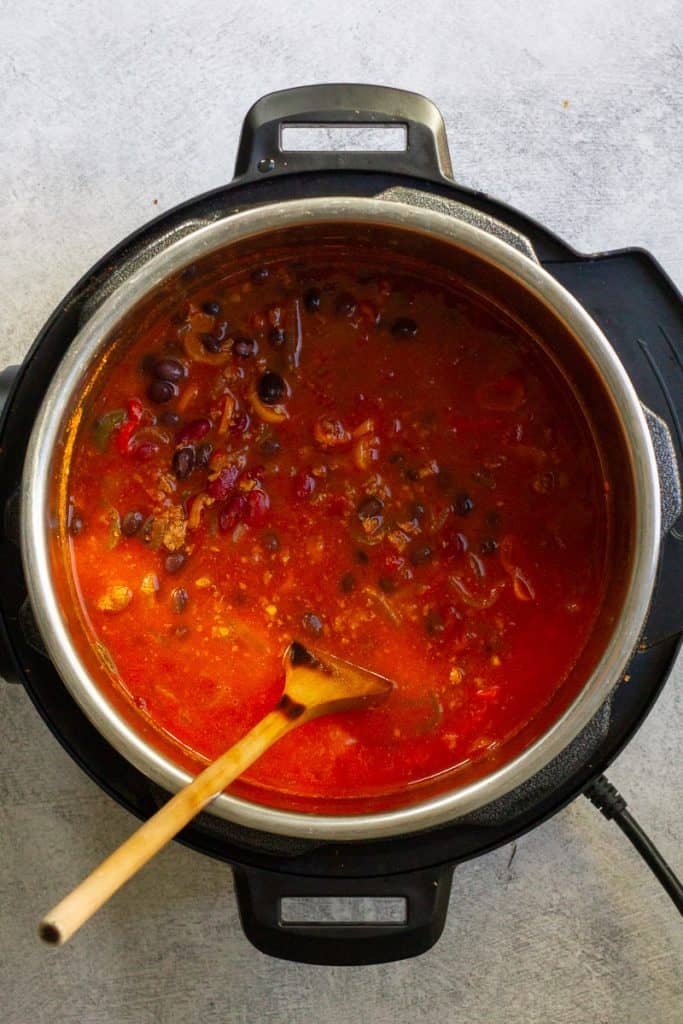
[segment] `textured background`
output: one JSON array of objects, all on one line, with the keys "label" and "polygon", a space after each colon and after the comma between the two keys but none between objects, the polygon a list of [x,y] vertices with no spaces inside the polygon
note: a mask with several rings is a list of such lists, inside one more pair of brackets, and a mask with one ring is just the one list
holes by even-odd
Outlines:
[{"label": "textured background", "polygon": [[[583,252],[641,244],[655,253],[679,287],[683,287],[683,121],[683,7],[679,0],[551,3],[525,2],[310,2],[305,4],[119,0],[112,4],[0,2],[0,217],[4,233],[0,255],[0,365],[21,359],[40,326],[67,289],[97,257],[139,224],[189,196],[219,185],[230,176],[241,117],[254,99],[272,89],[318,81],[366,81],[420,90],[436,101],[445,115],[457,180],[499,196],[538,218]],[[519,842],[515,859],[507,848],[457,869],[448,926],[438,946],[418,961],[363,969],[319,968],[275,962],[252,950],[240,932],[228,869],[179,847],[168,848],[63,951],[45,950],[34,937],[37,917],[130,832],[134,820],[102,794],[62,752],[19,689],[0,685],[0,937],[0,1019],[7,1024],[113,1024],[343,1021],[538,1024],[677,1024],[681,1019],[683,937],[675,911],[620,835],[582,800]],[[663,851],[681,870],[682,663],[665,692],[640,734],[610,772]]]}]

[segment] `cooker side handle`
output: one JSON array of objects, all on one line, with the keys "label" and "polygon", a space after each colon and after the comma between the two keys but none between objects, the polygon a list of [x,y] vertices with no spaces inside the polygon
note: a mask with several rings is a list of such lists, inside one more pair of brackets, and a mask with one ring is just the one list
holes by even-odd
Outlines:
[{"label": "cooker side handle", "polygon": [[[437,107],[425,97],[416,93],[381,86],[357,84],[326,84],[300,87],[271,93],[258,100],[247,113],[241,131],[235,168],[235,179],[256,180],[283,174],[317,171],[346,170],[401,173],[437,181],[452,180],[452,170],[443,118]],[[282,150],[282,130],[285,125],[309,126],[396,126],[405,128],[405,148],[392,151]]]},{"label": "cooker side handle", "polygon": [[[453,864],[437,868],[375,878],[320,878],[288,875],[250,867],[233,866],[241,924],[246,936],[257,949],[273,957],[312,964],[362,966],[399,960],[420,955],[433,946],[443,931],[447,913],[453,870]],[[354,922],[338,920],[298,920],[285,914],[282,901],[293,898],[336,898],[404,901],[405,915],[403,920],[379,920]]]}]

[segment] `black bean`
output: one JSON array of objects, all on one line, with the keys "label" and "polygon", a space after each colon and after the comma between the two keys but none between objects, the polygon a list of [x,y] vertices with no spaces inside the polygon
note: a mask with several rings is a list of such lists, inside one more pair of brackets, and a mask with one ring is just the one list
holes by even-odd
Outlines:
[{"label": "black bean", "polygon": [[178,395],[178,387],[173,383],[169,381],[156,379],[151,382],[147,392],[149,398],[156,404],[162,404],[169,401]]},{"label": "black bean", "polygon": [[178,551],[167,555],[164,561],[164,567],[167,572],[171,574],[178,572],[183,566],[186,560],[186,555],[182,552]]},{"label": "black bean", "polygon": [[270,330],[269,339],[270,344],[275,348],[281,348],[286,342],[287,338],[285,330],[283,328],[275,326]]},{"label": "black bean", "polygon": [[212,443],[204,441],[198,444],[195,449],[195,464],[196,468],[204,468],[208,466],[213,449]]},{"label": "black bean", "polygon": [[378,584],[381,590],[386,593],[391,593],[395,591],[397,587],[396,581],[392,578],[388,576],[381,576],[379,579]]},{"label": "black bean", "polygon": [[152,539],[152,535],[155,521],[153,516],[149,516],[143,524],[140,533],[141,539],[145,544],[149,544]]},{"label": "black bean", "polygon": [[190,445],[186,445],[176,450],[173,456],[172,463],[172,468],[175,475],[179,480],[183,480],[190,476],[195,467],[196,455],[194,447]]},{"label": "black bean", "polygon": [[238,336],[234,338],[232,350],[235,355],[241,358],[249,358],[254,354],[256,347],[254,339],[243,336]]},{"label": "black bean", "polygon": [[268,405],[274,405],[280,402],[286,393],[286,386],[282,377],[273,371],[267,370],[261,377],[258,384],[258,395],[262,402]]},{"label": "black bean", "polygon": [[413,337],[417,335],[418,331],[418,325],[413,319],[405,317],[400,317],[393,322],[391,329],[392,335],[396,337]]},{"label": "black bean", "polygon": [[259,451],[266,457],[270,457],[278,454],[281,449],[281,445],[277,437],[271,435],[267,435],[261,439],[258,444]]},{"label": "black bean", "polygon": [[366,495],[361,501],[357,507],[357,516],[362,520],[375,517],[380,515],[384,508],[384,504],[378,497],[370,495]]},{"label": "black bean", "polygon": [[417,566],[425,564],[430,561],[433,555],[433,549],[425,543],[413,548],[410,554],[410,560],[413,565]]},{"label": "black bean", "polygon": [[486,521],[487,525],[493,529],[496,529],[500,524],[500,514],[497,509],[492,509],[487,513],[486,517]]},{"label": "black bean", "polygon": [[185,376],[185,367],[178,360],[172,359],[161,359],[156,361],[153,367],[153,373],[156,378],[162,381],[167,381],[175,384]]},{"label": "black bean", "polygon": [[466,516],[472,512],[475,506],[473,500],[470,495],[465,492],[461,492],[456,496],[453,507],[457,515]]},{"label": "black bean", "polygon": [[355,558],[357,563],[363,565],[367,565],[369,561],[369,557],[367,553],[361,549],[358,549],[355,554]]},{"label": "black bean", "polygon": [[430,609],[427,613],[424,620],[425,628],[429,635],[433,635],[444,631],[445,625],[443,618],[436,609]]},{"label": "black bean", "polygon": [[163,425],[171,427],[175,427],[179,425],[181,418],[179,414],[170,410],[166,410],[159,416],[159,422]]},{"label": "black bean", "polygon": [[406,479],[412,482],[416,482],[420,479],[418,470],[413,467],[408,467],[405,471],[404,475]]},{"label": "black bean", "polygon": [[395,464],[399,465],[405,463],[405,455],[401,452],[392,452],[389,456],[389,461],[391,464]]},{"label": "black bean", "polygon": [[279,549],[280,545],[279,539],[276,533],[271,531],[264,533],[262,539],[262,543],[265,550],[271,552],[275,552]]},{"label": "black bean", "polygon": [[189,598],[187,591],[183,588],[175,588],[171,594],[171,603],[173,612],[179,614],[183,612],[187,605]]},{"label": "black bean", "polygon": [[337,298],[336,309],[337,315],[349,318],[352,317],[356,310],[357,306],[355,299],[350,294],[346,293]]},{"label": "black bean", "polygon": [[305,612],[302,617],[302,625],[310,634],[317,636],[321,635],[323,631],[323,625],[321,620],[314,612]]},{"label": "black bean", "polygon": [[269,278],[269,269],[266,267],[259,267],[252,271],[251,276],[251,280],[253,284],[258,285],[262,284]]},{"label": "black bean", "polygon": [[352,572],[347,572],[342,575],[339,585],[342,593],[350,593],[356,587],[356,579]]},{"label": "black bean", "polygon": [[481,542],[480,549],[483,554],[489,554],[493,553],[497,550],[498,546],[498,542],[492,537],[488,537]]},{"label": "black bean", "polygon": [[210,316],[215,316],[219,315],[221,311],[221,307],[219,303],[215,301],[208,301],[203,304],[202,308],[203,312]]},{"label": "black bean", "polygon": [[80,512],[72,508],[69,513],[68,522],[68,529],[71,534],[75,536],[79,535],[82,531],[84,527],[84,520]]},{"label": "black bean", "polygon": [[211,353],[217,353],[221,351],[222,347],[222,341],[214,334],[207,332],[202,334],[200,340],[205,350]]},{"label": "black bean", "polygon": [[138,533],[144,522],[144,516],[138,511],[134,510],[126,513],[121,521],[121,533],[127,537],[131,537]]},{"label": "black bean", "polygon": [[320,309],[321,301],[321,292],[315,288],[311,288],[304,294],[304,305],[307,312],[314,313]]},{"label": "black bean", "polygon": [[420,502],[415,502],[411,504],[409,514],[410,518],[416,520],[421,520],[424,516],[426,511],[424,506]]}]

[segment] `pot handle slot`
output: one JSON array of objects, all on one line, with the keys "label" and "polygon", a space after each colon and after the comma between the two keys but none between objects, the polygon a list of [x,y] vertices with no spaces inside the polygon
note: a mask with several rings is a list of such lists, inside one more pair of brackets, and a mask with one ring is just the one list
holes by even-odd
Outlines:
[{"label": "pot handle slot", "polygon": [[257,949],[271,956],[298,962],[326,965],[365,965],[395,961],[423,954],[439,939],[445,923],[452,880],[453,864],[432,869],[374,878],[321,878],[287,875],[258,868],[239,866],[233,867],[241,923],[246,936]]},{"label": "pot handle slot", "polygon": [[[683,506],[680,471],[675,444],[669,426],[663,419],[641,403],[653,444],[660,486],[662,538],[658,574],[652,602],[641,640],[640,649],[647,649],[678,635],[683,635]],[[674,412],[673,425],[680,442],[681,438],[677,416]]]},{"label": "pot handle slot", "polygon": [[[241,131],[235,168],[235,178],[249,180],[299,172],[345,170],[399,173],[434,180],[452,179],[452,170],[443,118],[437,107],[425,97],[416,93],[375,85],[325,84],[300,87],[271,93],[258,100],[247,113]],[[336,127],[400,127],[405,131],[405,147],[394,150],[283,150],[283,129],[288,126],[309,128],[313,126]]]},{"label": "pot handle slot", "polygon": [[[659,478],[662,534],[666,534],[673,530],[681,516],[682,508],[681,482],[674,444],[669,428],[665,421],[641,403],[653,445]],[[683,540],[683,529],[680,533]]]}]

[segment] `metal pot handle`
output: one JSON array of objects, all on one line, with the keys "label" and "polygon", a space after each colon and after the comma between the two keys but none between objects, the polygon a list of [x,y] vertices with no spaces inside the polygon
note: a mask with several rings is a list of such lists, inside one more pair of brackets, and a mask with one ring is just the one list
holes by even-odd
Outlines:
[{"label": "metal pot handle", "polygon": [[[288,875],[251,867],[233,866],[241,924],[246,936],[255,947],[266,954],[283,959],[323,965],[365,965],[395,961],[419,955],[431,948],[441,935],[447,914],[453,869],[453,864],[437,868],[375,878],[321,878]],[[308,921],[283,920],[282,899],[337,897],[396,898],[405,900],[405,919],[400,921]]]},{"label": "metal pot handle", "polygon": [[[300,87],[271,93],[258,100],[247,113],[241,131],[235,168],[236,179],[259,179],[276,175],[313,171],[348,170],[400,173],[432,180],[452,179],[452,169],[443,119],[439,110],[430,100],[416,93],[380,86],[356,84],[326,84]],[[381,125],[404,126],[406,131],[406,148],[398,151],[282,151],[282,127],[287,124],[300,126]]]}]

